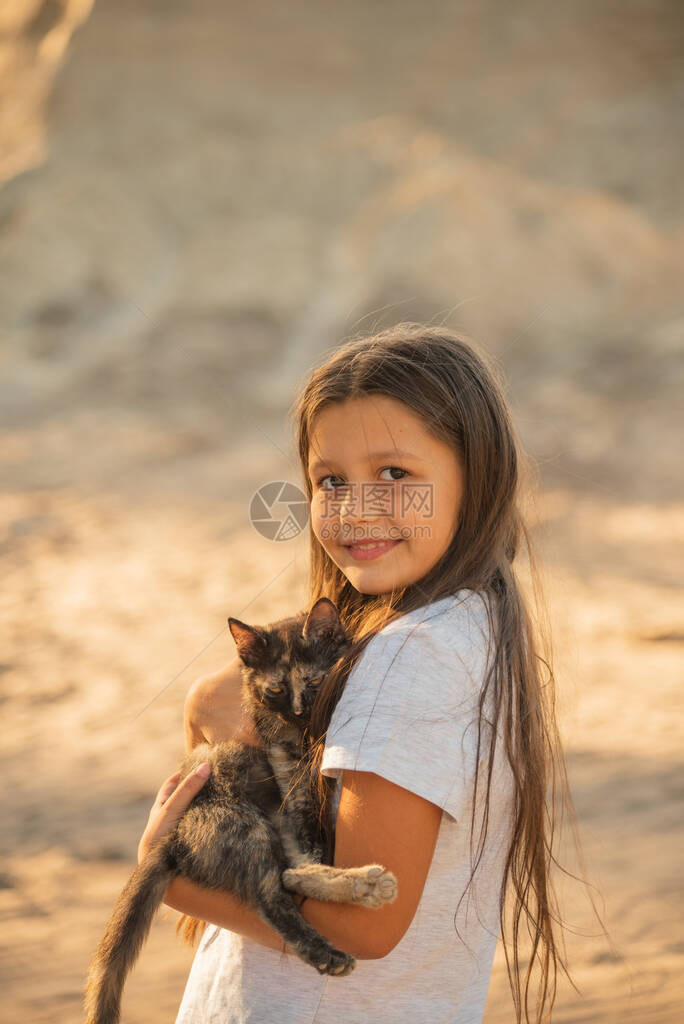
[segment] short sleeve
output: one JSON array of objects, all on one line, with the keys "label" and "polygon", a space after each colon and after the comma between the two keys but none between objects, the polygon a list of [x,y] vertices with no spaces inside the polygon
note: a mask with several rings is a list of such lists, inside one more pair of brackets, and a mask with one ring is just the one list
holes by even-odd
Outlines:
[{"label": "short sleeve", "polygon": [[[347,678],[345,689],[330,721],[321,768],[322,773],[335,777],[345,770],[371,771],[439,806],[459,821],[471,796],[478,756],[479,700],[489,661],[489,632],[484,601],[472,591],[468,599],[454,598],[421,608],[391,623],[371,640]],[[488,755],[483,732],[479,760]]]}]

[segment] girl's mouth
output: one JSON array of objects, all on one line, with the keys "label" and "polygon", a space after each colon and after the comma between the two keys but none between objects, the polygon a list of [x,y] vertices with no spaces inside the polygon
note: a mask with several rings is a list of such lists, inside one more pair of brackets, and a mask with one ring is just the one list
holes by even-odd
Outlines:
[{"label": "girl's mouth", "polygon": [[345,545],[345,548],[356,561],[366,561],[375,559],[383,555],[401,543],[401,539],[396,540],[370,541],[354,543],[350,545]]}]

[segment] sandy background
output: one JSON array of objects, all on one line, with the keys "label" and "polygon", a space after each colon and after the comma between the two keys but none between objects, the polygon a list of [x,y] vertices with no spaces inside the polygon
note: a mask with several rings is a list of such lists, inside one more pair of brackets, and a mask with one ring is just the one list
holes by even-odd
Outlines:
[{"label": "sandy background", "polygon": [[[612,940],[570,934],[567,945],[581,995],[562,983],[555,1021],[671,1023],[680,1019],[683,992],[681,674],[684,502],[680,474],[684,241],[681,178],[682,12],[675,2],[535,4],[406,2],[180,3],[17,0],[3,10],[0,72],[6,98],[0,117],[0,297],[4,323],[0,349],[2,795],[0,970],[5,1024],[78,1022],[86,966],[132,864],[153,796],[183,754],[182,705],[192,680],[233,658],[226,615],[266,622],[305,602],[306,540],[275,543],[258,536],[248,518],[249,497],[268,480],[300,480],[284,413],[300,378],[312,362],[350,333],[403,319],[441,320],[471,333],[502,361],[519,429],[537,467],[540,489],[533,513],[556,641],[562,725],[590,877],[601,892]],[[175,911],[161,911],[124,997],[126,1024],[173,1022],[193,953],[174,936]],[[497,957],[485,1021],[502,1024],[512,1018],[502,961]],[[581,891],[569,888],[568,911],[577,931],[593,928]]]}]

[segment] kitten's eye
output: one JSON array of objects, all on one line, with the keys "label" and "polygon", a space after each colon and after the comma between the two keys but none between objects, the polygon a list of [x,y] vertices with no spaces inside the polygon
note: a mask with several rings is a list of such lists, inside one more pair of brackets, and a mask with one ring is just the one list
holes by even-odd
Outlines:
[{"label": "kitten's eye", "polygon": [[316,678],[310,679],[308,681],[308,685],[313,686],[319,686],[322,681],[324,677],[322,676]]},{"label": "kitten's eye", "polygon": [[275,695],[279,694],[283,692],[283,686],[270,686],[266,687],[267,694]]}]

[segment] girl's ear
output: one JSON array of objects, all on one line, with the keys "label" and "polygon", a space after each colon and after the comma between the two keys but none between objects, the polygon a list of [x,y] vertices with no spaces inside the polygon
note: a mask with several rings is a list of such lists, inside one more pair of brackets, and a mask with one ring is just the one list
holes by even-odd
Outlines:
[{"label": "girl's ear", "polygon": [[237,647],[238,655],[246,666],[254,666],[265,651],[267,646],[267,641],[257,629],[248,625],[233,617],[228,617],[228,625]]},{"label": "girl's ear", "polygon": [[327,636],[341,639],[345,635],[338,611],[334,603],[323,596],[314,605],[309,612],[302,630],[302,635],[307,639],[321,638]]}]

